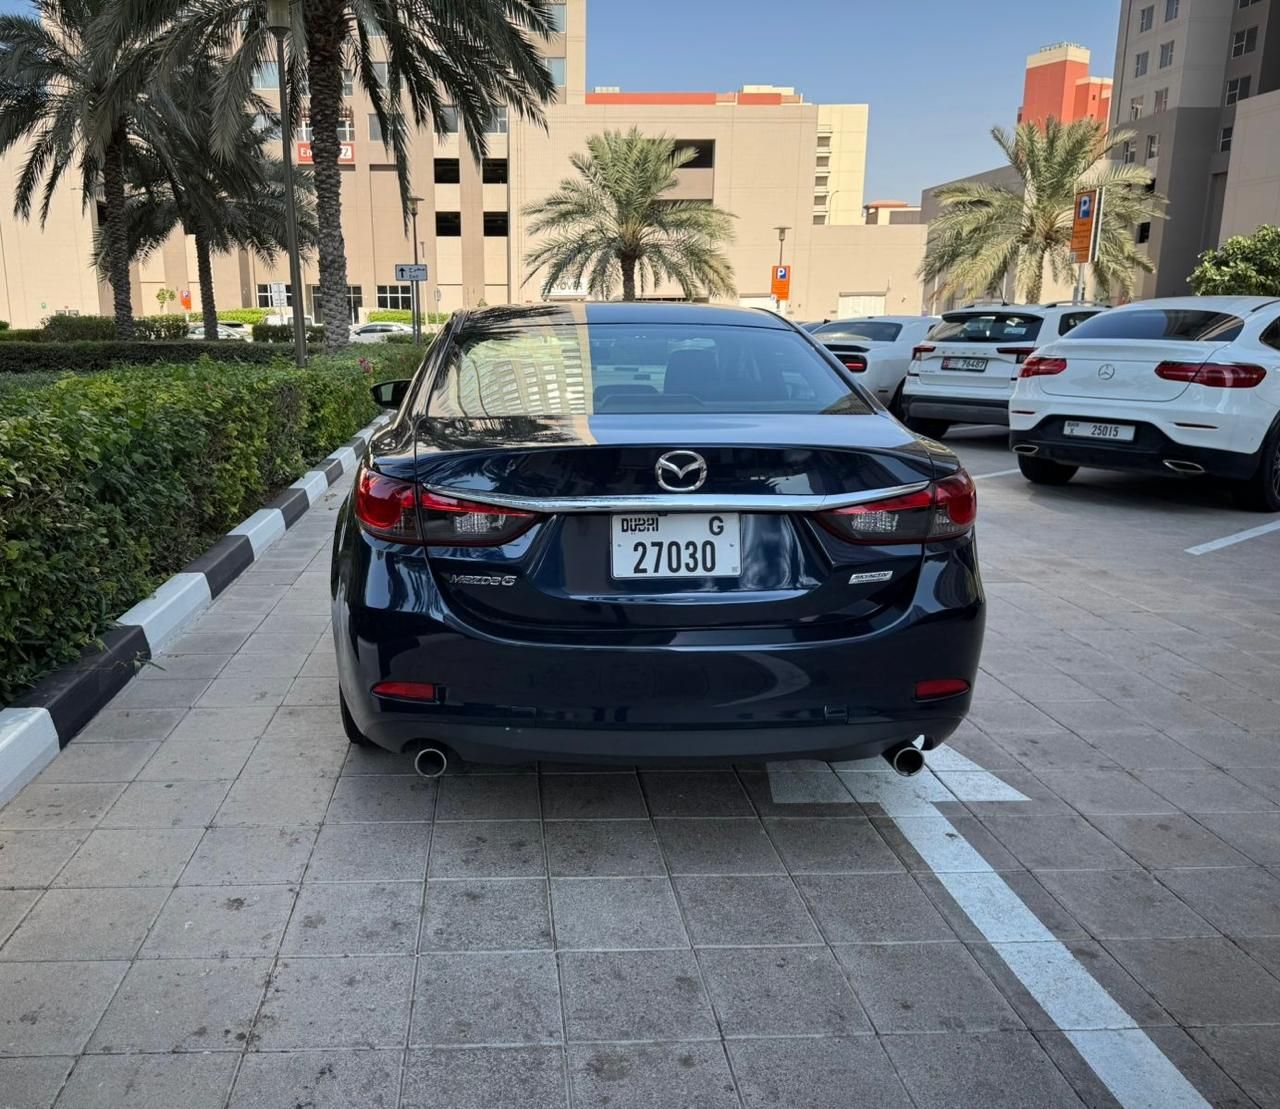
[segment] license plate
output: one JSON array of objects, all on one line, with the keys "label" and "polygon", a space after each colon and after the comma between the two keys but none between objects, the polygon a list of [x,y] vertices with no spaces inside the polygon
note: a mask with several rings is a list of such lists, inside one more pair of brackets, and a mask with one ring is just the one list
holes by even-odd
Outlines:
[{"label": "license plate", "polygon": [[942,369],[975,372],[985,372],[988,362],[986,358],[944,357],[942,361]]},{"label": "license plate", "polygon": [[741,568],[741,544],[739,515],[735,513],[638,513],[611,516],[611,568],[614,579],[653,578],[677,579],[739,576]]},{"label": "license plate", "polygon": [[1122,442],[1132,442],[1135,437],[1135,426],[1129,425],[1068,420],[1064,422],[1064,434],[1068,436]]}]

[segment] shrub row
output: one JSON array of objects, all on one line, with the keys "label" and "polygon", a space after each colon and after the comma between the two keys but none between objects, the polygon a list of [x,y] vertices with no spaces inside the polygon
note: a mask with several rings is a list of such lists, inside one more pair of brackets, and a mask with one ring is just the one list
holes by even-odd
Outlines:
[{"label": "shrub row", "polygon": [[141,365],[167,363],[192,363],[208,357],[212,361],[252,364],[264,364],[288,355],[277,346],[252,344],[234,340],[220,341],[189,340],[177,342],[109,341],[39,342],[0,342],[0,374],[45,371],[97,372],[118,365]]},{"label": "shrub row", "polygon": [[235,308],[217,310],[217,318],[224,322],[237,322],[250,325],[264,321],[275,310],[267,308]]},{"label": "shrub row", "polygon": [[[293,323],[280,324],[254,323],[252,327],[252,337],[254,342],[264,342],[293,343],[294,339]],[[308,343],[323,343],[324,337],[324,329],[322,325],[312,325],[305,328],[306,339]]]},{"label": "shrub row", "polygon": [[379,365],[384,360],[335,355],[301,371],[280,360],[271,365],[200,364],[120,368],[85,377],[66,377],[44,387],[0,393],[0,704],[4,704],[99,635],[119,615],[301,473],[307,466],[350,437],[376,413],[367,389],[371,379],[402,373]]},{"label": "shrub row", "polygon": [[[394,322],[408,324],[412,324],[412,311],[407,309],[373,309],[368,312],[368,322]],[[442,324],[448,321],[450,313],[424,313],[422,318],[425,324]]]},{"label": "shrub row", "polygon": [[46,337],[44,329],[17,329],[7,328],[0,331],[0,342],[24,342],[43,341]]}]

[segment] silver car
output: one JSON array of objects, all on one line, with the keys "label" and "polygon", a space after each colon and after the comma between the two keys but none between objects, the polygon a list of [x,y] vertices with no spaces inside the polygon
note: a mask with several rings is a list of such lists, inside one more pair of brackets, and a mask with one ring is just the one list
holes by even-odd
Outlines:
[{"label": "silver car", "polygon": [[385,342],[391,335],[402,334],[408,335],[413,333],[411,325],[394,322],[371,322],[352,327],[350,333],[351,341],[355,343],[374,343]]}]

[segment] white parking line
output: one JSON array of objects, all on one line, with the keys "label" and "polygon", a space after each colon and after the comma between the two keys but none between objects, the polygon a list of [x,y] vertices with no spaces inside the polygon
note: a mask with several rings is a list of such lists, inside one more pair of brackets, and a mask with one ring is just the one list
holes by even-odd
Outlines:
[{"label": "white parking line", "polygon": [[974,480],[981,480],[989,478],[993,478],[1012,475],[1020,473],[1019,468],[1013,468],[984,474],[972,475]]},{"label": "white parking line", "polygon": [[1197,556],[1205,554],[1280,530],[1280,520],[1269,523],[1228,535],[1224,537],[1185,549],[1185,553]]},{"label": "white parking line", "polygon": [[[1016,789],[946,746],[928,756],[939,773],[927,768],[912,779],[899,778],[881,758],[834,764],[833,770],[855,800],[879,804],[985,939],[1125,1109],[1209,1109],[1207,1102],[1128,1014],[1043,923],[981,855],[933,805],[941,800],[1027,800]],[[796,789],[797,774],[785,762],[768,765],[771,787],[776,775],[780,788],[772,792],[775,803],[803,803],[828,790]]]}]

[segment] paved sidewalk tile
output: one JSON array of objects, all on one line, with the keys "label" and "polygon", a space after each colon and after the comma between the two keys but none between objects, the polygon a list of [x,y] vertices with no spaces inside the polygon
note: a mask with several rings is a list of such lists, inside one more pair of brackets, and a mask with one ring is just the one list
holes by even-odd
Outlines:
[{"label": "paved sidewalk tile", "polygon": [[552,1047],[507,1047],[503,1048],[412,1048],[407,1054],[402,1105],[403,1109],[568,1109],[563,1049]]},{"label": "paved sidewalk tile", "polygon": [[399,1049],[389,1051],[328,1050],[323,1052],[276,1052],[247,1054],[241,1063],[230,1102],[230,1109],[280,1109],[284,1107],[305,1107],[311,1109],[397,1109],[402,1053]]}]

